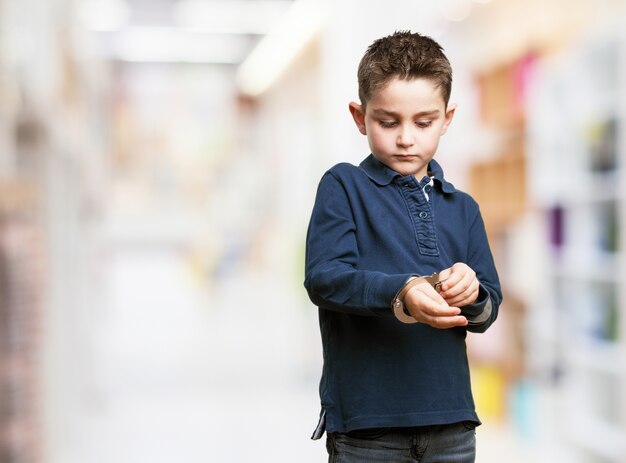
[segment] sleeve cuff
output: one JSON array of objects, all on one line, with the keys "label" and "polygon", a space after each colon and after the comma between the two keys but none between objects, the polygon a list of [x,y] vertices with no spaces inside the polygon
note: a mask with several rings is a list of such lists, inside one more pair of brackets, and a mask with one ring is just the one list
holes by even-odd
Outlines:
[{"label": "sleeve cuff", "polygon": [[488,291],[481,285],[479,291],[478,300],[474,303],[461,308],[462,315],[466,317],[469,325],[477,325],[485,323],[491,316],[493,309],[493,304]]},{"label": "sleeve cuff", "polygon": [[396,274],[392,275],[380,274],[372,278],[367,288],[366,295],[366,305],[370,307],[383,309],[388,312],[395,297],[410,277],[415,276],[412,274]]}]

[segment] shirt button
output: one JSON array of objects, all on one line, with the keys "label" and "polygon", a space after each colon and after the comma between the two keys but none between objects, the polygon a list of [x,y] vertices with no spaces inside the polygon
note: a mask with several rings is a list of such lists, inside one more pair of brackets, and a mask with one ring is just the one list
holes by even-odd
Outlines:
[{"label": "shirt button", "polygon": [[432,188],[431,187],[430,185],[429,185],[425,187],[425,191],[428,193],[430,192]]},{"label": "shirt button", "polygon": [[423,211],[419,213],[419,217],[423,219],[424,219],[428,217],[428,213],[424,211]]}]

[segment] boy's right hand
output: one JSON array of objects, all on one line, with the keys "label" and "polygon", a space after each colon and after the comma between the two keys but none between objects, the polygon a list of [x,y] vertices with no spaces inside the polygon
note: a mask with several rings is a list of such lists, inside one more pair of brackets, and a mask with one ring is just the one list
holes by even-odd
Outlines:
[{"label": "boy's right hand", "polygon": [[459,308],[449,306],[440,294],[425,279],[409,289],[403,299],[405,308],[418,322],[429,325],[434,328],[445,329],[460,326],[466,326],[468,322],[464,316],[460,315],[461,312]]}]

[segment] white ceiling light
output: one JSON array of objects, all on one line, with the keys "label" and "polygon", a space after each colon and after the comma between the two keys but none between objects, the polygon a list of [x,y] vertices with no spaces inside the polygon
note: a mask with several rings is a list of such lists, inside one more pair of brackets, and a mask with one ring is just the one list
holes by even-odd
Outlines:
[{"label": "white ceiling light", "polygon": [[117,34],[106,37],[106,52],[111,58],[131,62],[171,63],[194,63],[235,64],[240,63],[245,57],[249,50],[249,42],[246,36],[232,36],[201,33],[186,31],[170,27],[137,27],[126,28]]},{"label": "white ceiling light", "polygon": [[325,0],[295,0],[278,24],[261,41],[240,66],[237,73],[237,84],[242,93],[251,96],[258,96],[267,90],[289,65],[299,53],[321,30],[326,20]]},{"label": "white ceiling light", "polygon": [[444,17],[448,20],[454,22],[460,22],[466,20],[470,15],[472,8],[472,0],[442,0],[439,4],[440,9]]},{"label": "white ceiling light", "polygon": [[180,0],[174,7],[174,17],[176,25],[180,28],[201,30],[214,33],[251,34],[265,34],[281,17],[293,2],[289,0],[214,0],[210,1],[196,0]]},{"label": "white ceiling light", "polygon": [[78,18],[82,25],[90,30],[97,31],[113,31],[121,29],[128,23],[130,16],[130,8],[125,0],[82,0],[78,6]]}]

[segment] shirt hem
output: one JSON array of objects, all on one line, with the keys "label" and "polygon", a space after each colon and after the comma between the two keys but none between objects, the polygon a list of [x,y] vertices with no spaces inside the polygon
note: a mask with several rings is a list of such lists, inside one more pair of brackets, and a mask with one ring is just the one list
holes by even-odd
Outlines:
[{"label": "shirt hem", "polygon": [[398,415],[370,416],[353,418],[344,422],[344,427],[337,426],[333,419],[328,419],[326,424],[328,432],[349,432],[355,430],[362,429],[388,427],[391,428],[401,428],[422,426],[451,424],[466,421],[471,421],[480,426],[481,422],[474,410],[456,410],[458,411],[440,412],[428,412]]}]

